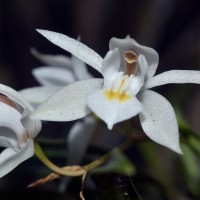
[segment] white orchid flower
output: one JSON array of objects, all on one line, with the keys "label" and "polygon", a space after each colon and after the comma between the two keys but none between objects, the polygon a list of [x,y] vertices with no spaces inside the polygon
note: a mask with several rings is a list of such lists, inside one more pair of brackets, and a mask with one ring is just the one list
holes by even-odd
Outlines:
[{"label": "white orchid flower", "polygon": [[154,141],[175,151],[181,153],[179,142],[178,124],[174,110],[168,100],[159,94],[148,89],[165,84],[176,83],[200,83],[200,72],[188,70],[174,70],[165,72],[158,75],[154,76],[158,65],[158,55],[156,51],[151,48],[139,45],[136,41],[127,36],[125,39],[119,39],[113,38],[110,42],[110,50],[104,59],[91,49],[80,42],[59,33],[43,30],[37,31],[56,45],[70,52],[86,63],[91,66],[103,75],[103,79],[93,79],[77,82],[66,87],[58,92],[39,106],[31,116],[34,119],[58,121],[68,121],[78,119],[86,115],[92,111],[108,124],[108,128],[112,128],[115,123],[126,120],[139,114],[140,121],[143,129],[147,136]]},{"label": "white orchid flower", "polygon": [[41,122],[38,120],[33,120],[29,118],[29,113],[33,112],[33,108],[18,92],[7,86],[0,84],[0,143],[0,147],[3,147],[3,150],[0,155],[0,177],[4,176],[11,171],[16,167],[22,162],[34,155],[34,145],[33,140],[39,132],[41,128]]}]

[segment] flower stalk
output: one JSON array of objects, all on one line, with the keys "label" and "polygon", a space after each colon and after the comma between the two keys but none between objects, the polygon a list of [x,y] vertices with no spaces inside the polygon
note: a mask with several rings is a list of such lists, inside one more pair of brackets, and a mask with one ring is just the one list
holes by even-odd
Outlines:
[{"label": "flower stalk", "polygon": [[29,185],[28,187],[34,187],[59,178],[61,177],[59,176],[83,176],[89,172],[107,161],[111,156],[113,152],[117,149],[121,150],[119,151],[124,151],[129,148],[134,144],[136,144],[142,142],[148,141],[150,139],[143,133],[141,133],[132,137],[132,140],[128,140],[123,143],[119,146],[113,149],[99,158],[86,165],[82,166],[71,166],[59,167],[50,161],[46,156],[42,149],[38,143],[35,143],[35,153],[39,160],[50,169],[54,172],[52,173],[51,173],[47,176],[38,180],[35,182]]},{"label": "flower stalk", "polygon": [[85,173],[85,169],[79,166],[71,166],[63,168],[61,168],[56,165],[49,160],[46,156],[39,144],[35,142],[35,153],[39,160],[44,164],[50,169],[56,173],[60,175],[69,176],[81,176]]}]

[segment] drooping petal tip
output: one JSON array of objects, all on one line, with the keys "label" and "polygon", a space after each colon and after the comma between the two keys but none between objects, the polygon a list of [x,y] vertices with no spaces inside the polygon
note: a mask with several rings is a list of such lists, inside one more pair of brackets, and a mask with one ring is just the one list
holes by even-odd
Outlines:
[{"label": "drooping petal tip", "polygon": [[179,136],[178,125],[175,113],[173,108],[166,98],[155,92],[148,90],[141,94],[139,98],[144,107],[144,109],[140,114],[140,121],[143,129],[149,138],[161,145],[162,145],[180,154],[182,154],[182,152],[180,148]]}]

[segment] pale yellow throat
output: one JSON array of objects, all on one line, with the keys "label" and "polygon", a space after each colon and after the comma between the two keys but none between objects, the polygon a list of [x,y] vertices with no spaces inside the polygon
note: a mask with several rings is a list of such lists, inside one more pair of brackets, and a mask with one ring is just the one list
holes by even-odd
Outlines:
[{"label": "pale yellow throat", "polygon": [[132,97],[131,95],[127,94],[127,92],[126,91],[122,89],[127,79],[127,75],[126,77],[125,75],[121,82],[118,88],[116,88],[118,89],[114,91],[114,89],[110,88],[112,89],[105,89],[103,93],[107,100],[111,101],[115,101],[114,100],[123,103],[121,102],[125,102],[131,99]]}]

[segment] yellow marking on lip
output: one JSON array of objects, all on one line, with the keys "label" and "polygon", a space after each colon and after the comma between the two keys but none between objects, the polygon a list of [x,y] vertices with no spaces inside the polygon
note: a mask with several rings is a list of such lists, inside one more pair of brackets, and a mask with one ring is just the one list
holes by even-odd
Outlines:
[{"label": "yellow marking on lip", "polygon": [[117,101],[121,102],[121,103],[126,101],[132,98],[131,97],[131,96],[126,93],[125,91],[121,91],[122,88],[125,83],[126,79],[125,77],[121,82],[119,88],[118,87],[117,91],[113,91],[112,89],[108,89],[104,90],[104,96],[110,101],[116,100]]}]

